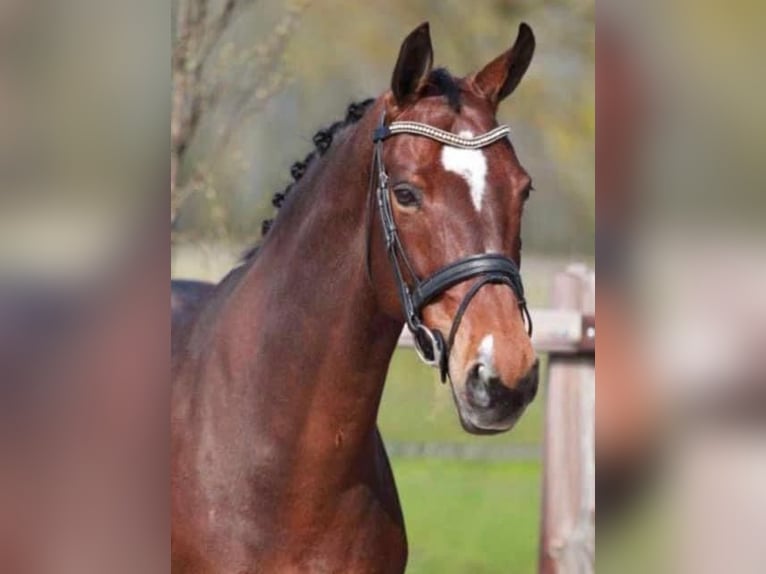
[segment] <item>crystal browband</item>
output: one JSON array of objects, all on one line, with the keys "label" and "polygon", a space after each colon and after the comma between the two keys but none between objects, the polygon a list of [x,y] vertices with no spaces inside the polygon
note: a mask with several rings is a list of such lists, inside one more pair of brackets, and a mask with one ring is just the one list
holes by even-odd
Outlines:
[{"label": "crystal browband", "polygon": [[422,123],[404,121],[400,122],[394,122],[389,125],[380,126],[375,132],[373,140],[377,142],[397,134],[406,133],[424,136],[444,144],[465,149],[479,149],[506,137],[510,134],[510,128],[506,125],[499,126],[476,137],[470,138],[463,137]]}]

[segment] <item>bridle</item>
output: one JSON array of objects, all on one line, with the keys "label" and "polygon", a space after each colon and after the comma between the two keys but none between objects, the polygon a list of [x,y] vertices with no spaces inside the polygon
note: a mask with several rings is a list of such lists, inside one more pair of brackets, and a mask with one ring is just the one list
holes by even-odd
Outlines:
[{"label": "bridle", "polygon": [[[385,125],[385,114],[373,135],[374,148],[370,182],[367,264],[370,277],[370,239],[373,205],[377,203],[387,252],[392,268],[407,326],[412,334],[416,351],[425,364],[439,368],[442,383],[449,377],[448,360],[460,323],[471,301],[482,287],[488,284],[505,284],[513,290],[530,337],[532,333],[532,322],[525,300],[523,286],[518,266],[511,258],[496,253],[475,254],[456,261],[440,269],[426,279],[420,279],[412,267],[398,233],[392,210],[388,176],[383,161],[383,141],[399,134],[410,134],[428,138],[446,145],[467,149],[477,149],[485,147],[507,137],[510,132],[509,126],[499,126],[479,136],[467,138],[421,123],[408,121],[396,122]],[[441,333],[426,326],[422,320],[422,309],[453,286],[473,278],[477,278],[464,297],[458,307],[446,341]],[[404,265],[413,282],[412,287],[406,282],[400,261]]]}]

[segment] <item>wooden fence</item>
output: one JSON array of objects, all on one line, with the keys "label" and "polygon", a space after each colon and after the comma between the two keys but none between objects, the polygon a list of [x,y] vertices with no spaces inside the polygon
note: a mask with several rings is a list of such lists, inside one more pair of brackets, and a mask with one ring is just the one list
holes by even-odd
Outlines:
[{"label": "wooden fence", "polygon": [[[595,570],[595,446],[594,442],[595,406],[595,273],[584,265],[574,263],[554,277],[551,309],[530,309],[534,325],[533,344],[538,352],[549,354],[547,381],[543,472],[539,570],[541,574],[592,574]],[[404,331],[399,345],[411,347],[413,343],[409,332]]]},{"label": "wooden fence", "polygon": [[592,574],[595,570],[595,346],[595,273],[582,265],[572,265],[555,276],[553,287],[552,302],[556,309],[579,313],[582,319],[580,347],[564,350],[550,350],[548,368],[543,462],[544,466],[542,501],[542,513],[539,569],[541,574]]},{"label": "wooden fence", "polygon": [[[581,310],[564,308],[554,309],[531,308],[530,312],[534,326],[532,341],[537,352],[544,353],[553,353],[566,355],[592,351],[595,340],[595,328],[592,315],[584,315]],[[411,333],[405,329],[400,337],[399,346],[414,347]]]}]

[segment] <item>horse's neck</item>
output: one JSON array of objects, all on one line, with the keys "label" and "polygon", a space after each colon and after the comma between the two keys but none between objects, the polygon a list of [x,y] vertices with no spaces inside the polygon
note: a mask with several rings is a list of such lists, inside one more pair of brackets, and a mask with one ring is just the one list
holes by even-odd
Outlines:
[{"label": "horse's neck", "polygon": [[[221,314],[226,327],[218,326],[217,344],[222,345],[219,363],[229,377],[221,391],[244,404],[241,426],[255,425],[250,431],[269,435],[301,452],[301,460],[311,461],[314,472],[326,462],[342,470],[344,455],[350,461],[369,446],[385,376],[401,325],[381,313],[366,274],[365,217],[369,159],[373,149],[364,133],[350,133],[334,146],[296,188],[253,263],[241,279]],[[221,402],[231,408],[231,399]]]}]

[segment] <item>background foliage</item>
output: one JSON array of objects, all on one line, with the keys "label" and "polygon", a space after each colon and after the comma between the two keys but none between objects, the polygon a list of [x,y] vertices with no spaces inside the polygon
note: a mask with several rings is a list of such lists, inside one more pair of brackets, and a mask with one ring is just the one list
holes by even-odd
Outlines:
[{"label": "background foliage", "polygon": [[[458,76],[471,73],[512,44],[520,20],[530,22],[538,39],[538,51],[528,74],[515,94],[500,109],[500,120],[511,124],[515,146],[538,189],[525,217],[525,247],[531,251],[570,255],[592,253],[594,216],[593,179],[594,97],[593,93],[594,11],[592,0],[510,1],[409,0],[397,2],[318,0],[174,0],[176,65],[187,37],[180,26],[189,4],[205,4],[204,17],[195,29],[201,28],[200,48],[181,63],[200,94],[194,128],[183,143],[174,201],[179,208],[175,228],[178,239],[218,238],[241,243],[258,239],[260,221],[271,214],[270,196],[289,182],[289,165],[311,149],[310,139],[317,128],[341,117],[348,102],[376,95],[386,88],[403,36],[423,20],[430,20],[437,65],[445,65]],[[193,115],[194,99],[188,95],[174,107]],[[217,27],[229,9],[232,13],[221,32]]]}]

